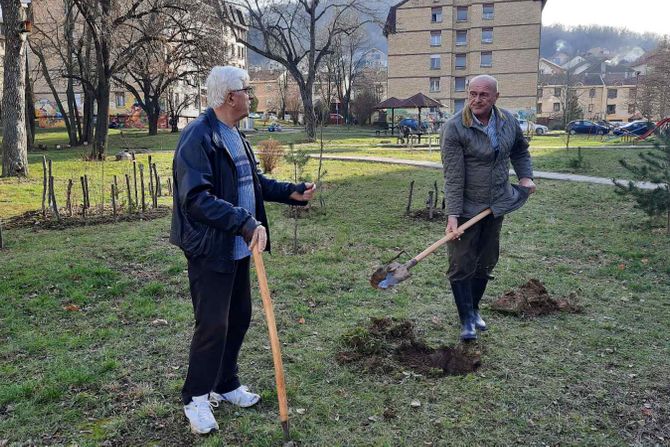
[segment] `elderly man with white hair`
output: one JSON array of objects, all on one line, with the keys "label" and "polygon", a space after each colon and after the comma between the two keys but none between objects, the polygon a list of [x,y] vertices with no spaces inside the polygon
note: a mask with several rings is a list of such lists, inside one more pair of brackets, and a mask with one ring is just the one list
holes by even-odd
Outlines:
[{"label": "elderly man with white hair", "polygon": [[304,206],[314,195],[316,186],[310,183],[294,184],[272,180],[257,171],[255,158],[249,143],[237,127],[240,120],[249,114],[252,95],[248,73],[240,68],[218,66],[213,68],[206,82],[209,108],[182,132],[173,160],[174,197],[170,241],[182,249],[187,259],[189,283],[195,318],[195,327],[190,349],[188,373],[182,390],[184,409],[193,433],[204,434],[219,429],[211,408],[223,401],[241,407],[251,407],[261,398],[241,383],[238,376],[237,358],[251,319],[249,260],[252,250],[270,250],[264,200]]},{"label": "elderly man with white hair", "polygon": [[[499,108],[495,104],[499,96],[497,79],[488,75],[479,75],[471,79],[468,86],[469,98],[466,106],[446,123],[442,129],[441,148],[445,179],[445,192],[448,217],[446,229],[447,234],[459,231],[458,226],[489,207],[492,213],[469,229],[448,245],[449,263],[448,276],[461,323],[461,340],[477,339],[477,330],[484,331],[487,327],[479,312],[479,306],[492,272],[498,261],[500,236],[504,215],[520,208],[535,189],[530,153],[517,120],[510,112]],[[510,160],[519,181],[519,185],[510,185],[509,180],[509,166]]]}]

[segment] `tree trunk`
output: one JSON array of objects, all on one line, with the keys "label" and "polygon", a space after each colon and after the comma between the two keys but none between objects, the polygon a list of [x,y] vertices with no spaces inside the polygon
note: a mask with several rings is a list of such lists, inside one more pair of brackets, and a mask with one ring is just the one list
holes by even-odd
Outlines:
[{"label": "tree trunk", "polygon": [[149,100],[146,107],[147,119],[148,123],[149,135],[157,135],[158,131],[158,122],[160,115],[160,108],[157,100]]},{"label": "tree trunk", "polygon": [[3,27],[5,34],[4,85],[2,104],[3,141],[2,176],[28,176],[25,98],[25,56],[25,35],[18,33],[25,13],[19,0],[0,0],[3,16]]},{"label": "tree trunk", "polygon": [[95,131],[95,138],[91,154],[92,159],[103,161],[106,153],[108,135],[109,113],[109,101],[110,87],[109,78],[101,76],[98,82],[96,94],[97,105],[98,103]]},{"label": "tree trunk", "polygon": [[34,150],[35,133],[35,118],[34,95],[32,82],[29,75],[28,66],[28,62],[26,59],[26,89],[25,93],[26,109],[26,122],[27,144],[27,151],[30,151]]},{"label": "tree trunk", "polygon": [[311,88],[308,89],[301,86],[300,91],[303,103],[304,111],[304,117],[305,129],[307,137],[310,141],[315,141],[316,137],[316,115],[314,109]]}]

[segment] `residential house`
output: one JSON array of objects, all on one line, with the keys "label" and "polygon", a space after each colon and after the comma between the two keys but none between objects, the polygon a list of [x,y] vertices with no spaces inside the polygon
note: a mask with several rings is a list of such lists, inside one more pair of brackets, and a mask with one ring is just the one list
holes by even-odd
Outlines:
[{"label": "residential house", "polygon": [[498,78],[500,93],[499,105],[513,111],[535,110],[542,10],[547,0],[404,0],[390,8],[384,32],[388,42],[388,95],[402,99],[421,92],[443,103],[447,112],[456,112],[465,105],[468,80],[479,74],[489,74]]},{"label": "residential house", "polygon": [[568,94],[576,99],[583,118],[592,120],[629,121],[639,117],[637,106],[637,86],[638,80],[633,69],[625,64],[613,65],[603,58],[577,56],[558,68],[544,59],[539,62],[539,76],[536,113],[537,119],[542,122],[562,119],[567,105]]}]

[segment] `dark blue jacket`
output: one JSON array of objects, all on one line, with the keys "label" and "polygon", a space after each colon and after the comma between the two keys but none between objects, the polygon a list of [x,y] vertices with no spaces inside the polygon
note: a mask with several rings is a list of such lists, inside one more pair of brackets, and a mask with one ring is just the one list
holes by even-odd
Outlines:
[{"label": "dark blue jacket", "polygon": [[[237,170],[229,150],[224,147],[217,130],[218,120],[213,110],[209,108],[183,130],[173,160],[173,211],[170,241],[182,249],[187,257],[198,261],[217,271],[232,272],[234,267],[233,258],[234,236],[242,236],[249,242],[256,227],[261,224],[268,228],[264,200],[304,206],[306,202],[294,201],[288,197],[294,192],[304,192],[305,185],[277,181],[270,179],[253,169],[256,210],[256,219],[246,210],[238,206],[238,187]],[[242,136],[244,147],[252,167],[258,165],[248,141]],[[270,250],[269,229],[266,250]]]}]

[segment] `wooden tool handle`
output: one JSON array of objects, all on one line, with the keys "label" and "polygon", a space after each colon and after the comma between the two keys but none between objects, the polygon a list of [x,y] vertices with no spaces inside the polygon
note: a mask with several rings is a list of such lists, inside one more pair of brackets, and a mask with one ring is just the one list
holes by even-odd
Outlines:
[{"label": "wooden tool handle", "polygon": [[278,399],[279,405],[279,418],[283,426],[287,426],[288,418],[288,409],[285,385],[284,372],[280,345],[276,325],[273,307],[265,269],[262,254],[254,249],[252,251],[265,315],[268,328],[274,365]]},{"label": "wooden tool handle", "polygon": [[492,210],[490,208],[481,212],[467,221],[463,225],[459,226],[457,231],[449,234],[434,243],[411,260],[412,265],[414,265],[432,253],[438,248],[443,245],[447,242],[455,238],[458,232],[466,230],[481,220],[488,215],[492,213]]}]

